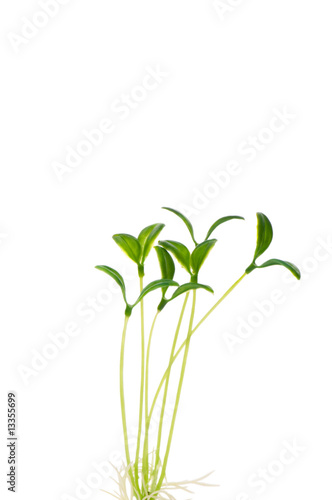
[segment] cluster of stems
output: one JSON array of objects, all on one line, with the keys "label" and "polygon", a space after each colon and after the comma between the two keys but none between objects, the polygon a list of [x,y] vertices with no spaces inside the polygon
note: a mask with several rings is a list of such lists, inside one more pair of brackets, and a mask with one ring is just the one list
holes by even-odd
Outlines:
[{"label": "cluster of stems", "polygon": [[[122,339],[120,362],[120,395],[124,440],[127,465],[133,464],[130,475],[137,497],[140,499],[159,491],[165,478],[179,404],[181,396],[191,339],[193,335],[210,315],[235,288],[247,274],[245,272],[221,297],[194,326],[197,290],[193,290],[186,293],[178,320],[171,348],[168,365],[161,379],[153,398],[149,407],[149,366],[151,345],[154,329],[161,311],[157,311],[153,319],[148,338],[147,346],[145,349],[145,334],[144,299],[140,304],[141,326],[141,371],[140,398],[138,422],[138,433],[135,458],[133,462],[130,457],[126,417],[124,387],[124,365],[125,343],[126,334],[129,317],[125,316]],[[182,362],[171,423],[163,457],[161,453],[162,436],[171,370],[175,361],[183,353]],[[154,453],[150,454],[149,445],[149,432],[152,416],[159,398],[162,393],[162,398],[158,429],[157,442]],[[190,315],[186,338],[177,348],[178,340],[186,309],[191,295],[192,297]],[[141,477],[139,476],[143,425],[143,417],[145,421]],[[149,463],[149,456],[153,456],[153,464]],[[143,289],[143,278],[140,278],[141,290]]]}]

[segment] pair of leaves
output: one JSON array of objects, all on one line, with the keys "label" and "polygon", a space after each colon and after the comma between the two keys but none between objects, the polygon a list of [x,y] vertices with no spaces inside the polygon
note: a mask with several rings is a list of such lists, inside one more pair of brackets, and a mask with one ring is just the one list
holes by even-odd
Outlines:
[{"label": "pair of leaves", "polygon": [[[195,246],[198,246],[198,244],[194,237],[194,232],[193,227],[191,223],[187,217],[180,212],[174,209],[167,207],[163,207],[163,209],[167,210],[173,213],[179,217],[185,224],[188,229]],[[219,219],[210,227],[205,238],[205,241],[208,240],[212,233],[217,227],[225,222],[226,222],[233,219],[239,219],[244,220],[244,218],[239,216],[227,216]]]},{"label": "pair of leaves", "polygon": [[[175,271],[175,267],[174,262],[171,256],[168,251],[164,247],[160,246],[155,247],[161,271],[162,279],[173,279]],[[193,282],[178,286],[173,294],[170,299],[165,299],[165,295],[168,288],[168,286],[163,287],[162,292],[162,299],[158,307],[159,311],[163,309],[167,303],[176,298],[182,294],[195,289],[201,288],[213,293],[212,288],[206,285],[202,285],[197,283],[191,283]],[[181,243],[180,246],[180,251],[178,247],[178,254],[181,253]],[[177,244],[171,248],[177,248]],[[173,244],[178,242],[172,242]]]},{"label": "pair of leaves", "polygon": [[191,255],[186,246],[179,242],[171,240],[159,241],[159,245],[167,251],[171,252],[185,270],[192,276],[197,276],[198,273],[209,253],[217,241],[218,240],[213,239],[211,240],[207,240],[202,243],[197,245]]},{"label": "pair of leaves", "polygon": [[137,238],[131,235],[123,233],[117,234],[113,236],[114,240],[118,245],[126,254],[129,258],[135,262],[139,267],[144,265],[144,263],[156,239],[165,226],[166,225],[157,223],[147,227],[142,230]]},{"label": "pair of leaves", "polygon": [[264,253],[269,247],[272,241],[273,237],[273,229],[271,223],[267,217],[267,216],[262,213],[257,213],[257,238],[256,247],[253,260],[250,266],[246,270],[247,274],[258,268],[263,268],[278,265],[282,266],[289,270],[298,280],[302,277],[299,269],[293,264],[287,261],[282,260],[278,259],[271,259],[267,261],[261,265],[256,265],[256,259]]},{"label": "pair of leaves", "polygon": [[130,316],[133,308],[149,293],[157,289],[172,286],[179,286],[178,283],[170,279],[162,279],[156,280],[145,286],[135,302],[133,304],[129,304],[127,300],[125,283],[123,277],[114,269],[104,265],[100,266],[96,266],[96,269],[100,270],[112,277],[119,286],[121,290],[124,300],[126,304],[126,315]]}]

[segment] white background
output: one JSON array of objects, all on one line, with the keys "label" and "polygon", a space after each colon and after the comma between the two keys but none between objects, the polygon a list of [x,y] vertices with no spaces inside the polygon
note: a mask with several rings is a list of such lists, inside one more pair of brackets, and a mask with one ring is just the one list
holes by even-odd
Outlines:
[{"label": "white background", "polygon": [[[202,272],[201,281],[214,287],[216,298],[240,276],[252,258],[255,244],[256,210],[266,213],[273,223],[275,238],[266,256],[289,259],[300,266],[305,276],[297,288],[294,280],[285,282],[282,268],[272,268],[252,273],[203,327],[193,341],[168,471],[169,480],[192,479],[215,469],[212,481],[220,484],[220,489],[196,489],[195,498],[217,500],[323,498],[331,496],[331,287],[331,85],[330,58],[332,9],[328,0],[242,0],[223,15],[210,0],[69,1],[50,19],[37,16],[42,7],[34,0],[1,1],[1,142],[0,225],[1,381],[1,488],[6,492],[6,391],[15,390],[18,398],[18,485],[16,498],[33,500],[80,498],[75,492],[78,479],[85,482],[94,467],[122,448],[118,384],[118,360],[123,307],[118,293],[112,293],[112,302],[90,317],[81,315],[91,297],[104,297],[111,280],[94,269],[95,264],[108,264],[134,277],[135,269],[110,238],[116,231],[137,234],[146,224],[166,222],[164,237],[191,243],[182,222],[159,208],[165,205],[191,212],[198,237],[202,239],[209,225],[220,216],[242,214],[247,222],[233,221],[217,230],[218,244]],[[54,170],[54,162],[64,163],[68,146],[74,147],[105,118],[114,119],[114,131],[60,181]],[[50,341],[49,334],[62,332],[71,321],[77,323],[80,333],[24,385],[18,366],[31,367],[34,349],[40,353]],[[247,484],[250,476],[277,459],[286,439],[305,448],[261,493]],[[278,288],[283,302],[231,352],[224,333],[236,335],[240,320],[245,321]],[[115,100],[138,90],[148,69],[158,69],[168,75],[123,119],[111,107]],[[139,332],[130,329],[127,360],[128,416],[131,428],[137,424],[135,401],[139,368]],[[152,369],[157,382],[167,359],[163,357],[180,302],[167,308],[154,342]],[[251,158],[239,150],[242,143],[259,134],[272,140]],[[240,166],[224,187],[210,185],[212,172],[221,173],[232,159]],[[279,133],[263,132],[278,109],[294,116]],[[25,19],[47,23],[22,42]],[[197,318],[216,300],[200,291]],[[147,278],[158,278],[156,258],[152,255]],[[137,294],[137,283],[132,278],[128,284],[131,297]],[[147,317],[150,322],[157,298],[151,298]],[[94,489],[85,498],[108,498]],[[329,253],[319,245],[330,240]],[[177,278],[182,282],[186,277],[179,271]]]}]

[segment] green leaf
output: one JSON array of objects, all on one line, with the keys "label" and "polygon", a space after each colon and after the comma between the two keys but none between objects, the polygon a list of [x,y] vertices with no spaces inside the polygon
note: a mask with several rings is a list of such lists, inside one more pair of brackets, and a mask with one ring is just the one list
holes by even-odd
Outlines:
[{"label": "green leaf", "polygon": [[171,240],[166,240],[162,241],[159,241],[159,245],[161,246],[167,250],[172,253],[182,266],[183,267],[191,274],[190,267],[190,253],[187,247],[181,243]]},{"label": "green leaf", "polygon": [[159,288],[162,288],[166,286],[168,287],[171,286],[178,286],[180,285],[176,282],[172,280],[164,279],[159,279],[161,280],[156,280],[152,282],[145,287],[143,289],[135,303],[134,303],[132,307],[134,307],[149,293]]},{"label": "green leaf", "polygon": [[141,264],[144,264],[145,260],[147,257],[153,245],[155,240],[166,225],[158,223],[149,226],[143,229],[138,236],[138,240],[141,246],[141,257],[140,255]]},{"label": "green leaf", "polygon": [[244,218],[240,216],[227,216],[219,219],[211,226],[206,236],[205,240],[208,240],[212,233],[217,227],[225,222],[226,222],[233,219],[239,219],[244,220]]},{"label": "green leaf", "polygon": [[197,243],[194,237],[194,232],[193,227],[191,223],[187,217],[178,211],[174,209],[167,207],[162,207],[162,208],[171,212],[178,216],[178,217],[182,219],[188,229],[193,241],[196,246],[197,244]]},{"label": "green leaf", "polygon": [[137,264],[140,264],[141,246],[138,239],[131,235],[127,234],[117,234],[113,235],[113,239],[118,245],[127,255],[131,259]]},{"label": "green leaf", "polygon": [[[165,279],[173,279],[175,272],[175,265],[173,260],[171,256],[167,250],[160,246],[156,246],[155,248],[157,255],[161,271],[162,278]],[[166,292],[167,288],[165,288],[164,293]]]},{"label": "green leaf", "polygon": [[273,238],[273,231],[272,226],[268,218],[262,213],[257,213],[257,239],[256,248],[253,260],[254,263],[257,258],[265,252],[270,245]]},{"label": "green leaf", "polygon": [[197,283],[187,283],[178,287],[169,300],[173,300],[174,299],[180,295],[187,292],[191,290],[198,289],[200,288],[210,292],[210,293],[214,293],[213,289],[209,286]]},{"label": "green leaf", "polygon": [[263,268],[272,266],[276,265],[280,265],[286,268],[287,269],[299,280],[301,279],[301,273],[297,266],[287,261],[282,260],[278,259],[271,259],[267,261],[263,264],[256,267],[261,268]]},{"label": "green leaf", "polygon": [[124,280],[122,276],[115,270],[114,269],[104,265],[100,265],[102,266],[96,266],[95,268],[106,273],[107,274],[112,277],[119,286],[121,289],[124,300],[127,305],[126,294],[126,289]]},{"label": "green leaf", "polygon": [[[167,250],[160,246],[156,246],[155,248],[157,255],[161,271],[162,279],[173,279],[175,272],[175,265],[173,260],[171,256]],[[165,295],[168,289],[168,285],[162,288],[162,298],[157,310],[161,311],[167,303],[167,300],[165,299]]]},{"label": "green leaf", "polygon": [[216,239],[210,239],[212,240],[207,240],[197,246],[192,253],[190,259],[191,267],[194,275],[197,275],[201,267],[208,255],[210,251],[213,247],[217,241]]},{"label": "green leaf", "polygon": [[[155,248],[157,255],[161,271],[162,278],[164,279],[168,279],[172,280],[174,276],[175,272],[175,265],[173,260],[171,256],[167,250],[159,246],[156,246]],[[162,292],[163,297],[164,297],[168,287],[163,287]]]}]

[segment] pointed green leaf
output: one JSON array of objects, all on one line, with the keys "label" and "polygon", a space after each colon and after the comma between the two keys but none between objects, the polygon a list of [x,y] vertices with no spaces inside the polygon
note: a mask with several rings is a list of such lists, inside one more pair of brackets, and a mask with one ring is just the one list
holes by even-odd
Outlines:
[{"label": "pointed green leaf", "polygon": [[164,248],[160,246],[155,246],[155,248],[157,255],[161,271],[162,278],[165,279],[173,279],[175,272],[175,265],[173,260],[171,256],[168,251]]},{"label": "pointed green leaf", "polygon": [[257,258],[265,252],[270,245],[273,238],[273,231],[272,226],[268,218],[262,213],[257,213],[257,239],[256,248],[253,260],[254,263]]},{"label": "pointed green leaf", "polygon": [[208,255],[210,251],[213,247],[217,241],[216,239],[210,239],[212,240],[207,240],[197,246],[192,253],[190,259],[191,267],[194,275],[197,275],[201,267]]},{"label": "pointed green leaf", "polygon": [[[155,248],[157,255],[161,271],[162,278],[165,279],[173,279],[175,272],[175,265],[173,260],[171,256],[167,250],[159,246],[156,246]],[[162,297],[164,298],[165,295],[167,291],[168,287],[167,286],[162,288]]]},{"label": "pointed green leaf", "polygon": [[193,227],[191,223],[188,218],[177,210],[167,207],[162,207],[162,208],[171,212],[178,216],[178,217],[182,219],[188,229],[193,241],[196,246],[197,244],[197,243],[194,237],[194,232]]},{"label": "pointed green leaf", "polygon": [[217,227],[225,222],[226,222],[233,219],[239,219],[244,220],[244,218],[240,216],[227,216],[219,219],[211,226],[206,236],[205,240],[208,240],[212,233]]},{"label": "pointed green leaf", "polygon": [[118,245],[127,255],[131,259],[137,264],[140,264],[141,246],[139,242],[138,239],[131,235],[127,234],[117,234],[113,236],[114,240]]},{"label": "pointed green leaf", "polygon": [[141,262],[143,265],[147,257],[153,245],[155,240],[165,226],[165,224],[161,224],[157,223],[149,226],[143,229],[139,235],[138,240],[141,246]]},{"label": "pointed green leaf", "polygon": [[159,245],[161,246],[167,250],[172,253],[182,266],[183,267],[191,274],[190,267],[190,253],[187,247],[181,243],[171,240],[166,240],[162,241],[159,241]]},{"label": "pointed green leaf", "polygon": [[287,261],[285,261],[278,259],[271,259],[267,261],[263,264],[256,267],[261,268],[263,268],[272,266],[276,265],[280,265],[286,268],[287,269],[299,280],[301,279],[301,273],[299,269],[293,264]]},{"label": "pointed green leaf", "polygon": [[[168,251],[163,248],[159,246],[156,246],[155,248],[157,255],[161,271],[162,278],[165,279],[173,279],[175,272],[175,265],[173,260],[171,256]],[[163,298],[168,288],[168,287],[163,287],[162,292]]]},{"label": "pointed green leaf", "polygon": [[159,288],[162,288],[166,286],[168,287],[171,286],[178,286],[178,283],[172,280],[162,279],[158,280],[156,280],[152,282],[145,287],[143,289],[135,303],[134,302],[133,307],[137,305],[147,294]]},{"label": "pointed green leaf", "polygon": [[169,300],[173,300],[174,299],[180,295],[187,292],[191,290],[198,289],[200,288],[210,292],[210,293],[214,293],[213,289],[209,286],[197,283],[187,283],[178,287],[175,291],[172,296]]},{"label": "pointed green leaf", "polygon": [[100,265],[102,266],[96,266],[95,268],[104,272],[113,278],[117,284],[118,284],[121,289],[124,300],[127,305],[126,294],[126,289],[124,280],[122,276],[115,270],[114,269],[104,265]]}]

